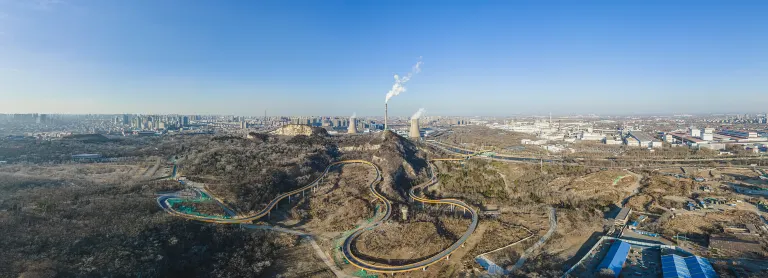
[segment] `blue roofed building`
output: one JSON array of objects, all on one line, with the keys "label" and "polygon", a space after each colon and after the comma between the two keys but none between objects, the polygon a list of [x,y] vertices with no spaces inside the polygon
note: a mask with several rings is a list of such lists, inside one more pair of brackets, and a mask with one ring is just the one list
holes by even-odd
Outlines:
[{"label": "blue roofed building", "polygon": [[598,265],[597,270],[598,272],[604,269],[608,269],[612,270],[615,276],[613,277],[618,277],[627,258],[630,248],[630,244],[620,240],[616,240],[611,246],[608,252],[600,264]]},{"label": "blue roofed building", "polygon": [[696,256],[685,257],[685,258],[678,255],[664,255],[661,260],[662,262],[662,272],[664,278],[715,278],[719,277],[716,273],[708,260],[704,258]]},{"label": "blue roofed building", "polygon": [[664,278],[671,278],[675,277],[686,278],[691,278],[690,273],[686,265],[685,261],[682,257],[675,255],[664,255],[661,260],[662,262],[662,273]]},{"label": "blue roofed building", "polygon": [[711,278],[718,277],[712,266],[709,261],[705,258],[700,257],[696,256],[686,257],[685,260],[686,264],[690,273],[692,278]]}]

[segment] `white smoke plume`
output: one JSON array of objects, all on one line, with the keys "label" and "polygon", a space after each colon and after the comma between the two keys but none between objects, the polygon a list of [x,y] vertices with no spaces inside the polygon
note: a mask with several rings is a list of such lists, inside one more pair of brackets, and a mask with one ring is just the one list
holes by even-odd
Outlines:
[{"label": "white smoke plume", "polygon": [[418,119],[424,114],[425,110],[424,108],[420,108],[417,112],[413,114],[411,118],[412,120],[414,119]]},{"label": "white smoke plume", "polygon": [[406,91],[406,88],[404,86],[411,78],[413,75],[418,74],[421,70],[420,68],[422,64],[421,57],[420,57],[418,62],[413,66],[411,72],[404,76],[400,78],[396,73],[394,76],[395,82],[392,87],[390,91],[386,95],[385,103],[387,103],[391,98],[400,94],[401,93]]},{"label": "white smoke plume", "polygon": [[353,112],[352,116],[349,118],[356,118],[357,114],[356,116],[356,112]]}]

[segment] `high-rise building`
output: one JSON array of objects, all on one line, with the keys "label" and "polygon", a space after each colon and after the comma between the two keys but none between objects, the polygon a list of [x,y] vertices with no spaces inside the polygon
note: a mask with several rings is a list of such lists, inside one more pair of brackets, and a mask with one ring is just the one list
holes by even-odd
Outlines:
[{"label": "high-rise building", "polygon": [[130,123],[130,118],[128,114],[123,114],[122,119],[122,124],[125,125],[129,125]]}]

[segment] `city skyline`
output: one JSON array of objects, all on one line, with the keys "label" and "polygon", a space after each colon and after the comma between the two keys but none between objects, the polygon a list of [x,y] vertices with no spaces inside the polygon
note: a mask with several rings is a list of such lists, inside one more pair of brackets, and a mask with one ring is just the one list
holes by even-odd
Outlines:
[{"label": "city skyline", "polygon": [[261,116],[266,108],[270,115],[340,115],[383,116],[383,97],[392,86],[392,75],[407,73],[420,56],[423,61],[422,71],[405,86],[409,89],[389,102],[391,116],[407,116],[424,106],[431,115],[480,116],[571,114],[627,115],[735,113],[764,113],[767,104],[768,40],[758,35],[768,32],[767,3],[718,4],[709,2],[685,3],[647,2],[555,5],[530,2],[470,4],[446,3],[439,7],[415,3],[344,4],[336,2],[317,4],[232,3],[228,5],[197,3],[140,1],[120,4],[95,1],[1,1],[0,8],[0,98],[0,113],[135,114],[207,114]]}]

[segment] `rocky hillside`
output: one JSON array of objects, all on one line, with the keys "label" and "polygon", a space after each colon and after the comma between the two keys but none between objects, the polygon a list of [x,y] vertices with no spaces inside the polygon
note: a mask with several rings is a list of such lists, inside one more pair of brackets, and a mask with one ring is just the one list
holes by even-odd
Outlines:
[{"label": "rocky hillside", "polygon": [[300,135],[310,136],[313,135],[326,135],[327,131],[324,129],[316,127],[311,127],[306,125],[290,124],[291,125],[286,125],[272,132],[275,135],[293,136]]},{"label": "rocky hillside", "polygon": [[332,146],[327,146],[324,137],[297,135],[291,138],[272,136],[268,136],[265,141],[228,137],[214,137],[210,139],[201,138],[189,144],[187,149],[179,155],[184,174],[191,180],[206,183],[214,194],[226,200],[232,205],[244,211],[255,211],[260,209],[270,200],[280,193],[305,185],[318,176],[333,159]]},{"label": "rocky hillside", "polygon": [[425,154],[411,141],[392,132],[388,131],[383,133],[365,136],[355,136],[343,137],[339,139],[338,146],[344,159],[360,159],[372,161],[382,168],[384,181],[379,189],[391,199],[404,201],[408,191],[412,185],[426,181],[428,165]]}]

